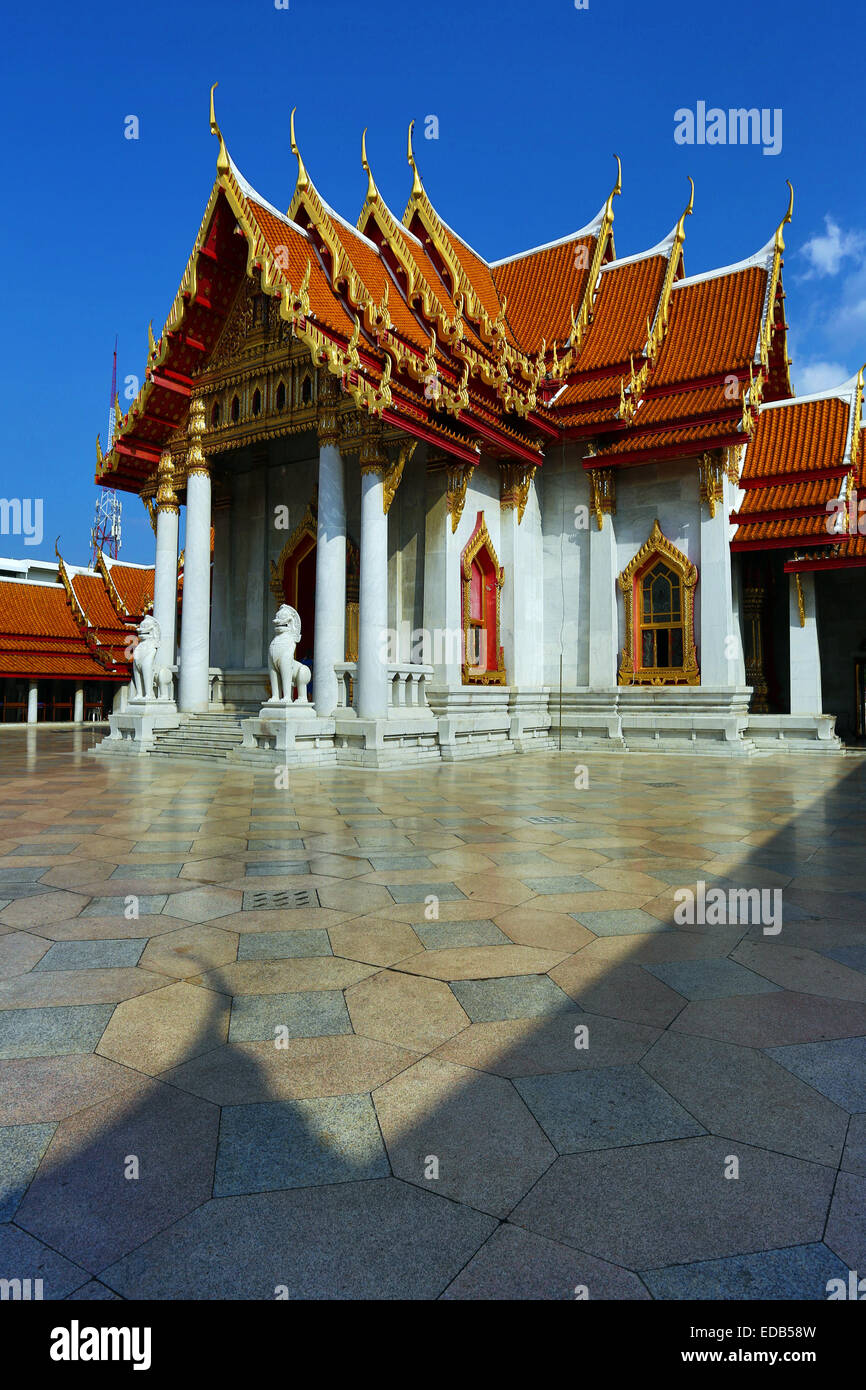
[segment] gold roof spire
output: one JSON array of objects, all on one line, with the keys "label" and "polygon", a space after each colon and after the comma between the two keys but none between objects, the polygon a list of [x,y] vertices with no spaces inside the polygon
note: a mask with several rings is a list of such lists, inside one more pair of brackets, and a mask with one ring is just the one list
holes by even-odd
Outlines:
[{"label": "gold roof spire", "polygon": [[411,194],[411,198],[422,194],[423,190],[422,184],[414,157],[412,136],[415,122],[413,118],[409,125],[408,131],[407,154],[408,162],[413,171],[413,184]]},{"label": "gold roof spire", "polygon": [[620,157],[614,152],[614,157],[617,163],[618,172],[615,184],[607,200],[604,212],[604,216],[607,221],[612,223],[613,219],[613,198],[620,195],[622,190],[622,185],[621,162]]},{"label": "gold roof spire", "polygon": [[371,203],[376,201],[378,197],[378,191],[368,162],[366,150],[366,138],[367,128],[365,128],[362,137],[362,166],[368,177],[367,202]]},{"label": "gold roof spire", "polygon": [[215,81],[210,90],[210,132],[219,139],[219,150],[217,160],[217,171],[219,175],[229,172],[229,159],[224,139],[216,119],[214,103],[214,92],[219,83]]},{"label": "gold roof spire", "polygon": [[292,109],[290,121],[290,129],[291,149],[298,161],[298,173],[295,193],[309,186],[309,178],[295,138],[295,122],[294,122],[296,107]]},{"label": "gold roof spire", "polygon": [[676,244],[682,244],[685,239],[685,220],[686,216],[692,215],[694,206],[694,182],[691,176],[687,176],[690,186],[690,195],[688,203],[681,216],[677,224],[675,232],[675,240]]},{"label": "gold roof spire", "polygon": [[789,200],[786,212],[776,231],[774,245],[774,249],[778,254],[782,254],[785,249],[783,230],[786,223],[790,223],[792,219],[794,196],[794,191],[790,180],[786,180],[789,190]]}]

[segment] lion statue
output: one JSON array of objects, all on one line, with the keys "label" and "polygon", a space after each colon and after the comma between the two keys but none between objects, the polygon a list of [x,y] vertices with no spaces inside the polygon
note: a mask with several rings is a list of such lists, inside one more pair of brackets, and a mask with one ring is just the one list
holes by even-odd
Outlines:
[{"label": "lion statue", "polygon": [[293,688],[297,689],[297,703],[309,704],[307,688],[311,678],[310,668],[295,659],[295,651],[301,636],[300,616],[290,605],[281,605],[273,620],[276,631],[268,651],[268,663],[271,692],[268,704],[291,702]]},{"label": "lion statue", "polygon": [[161,639],[160,626],[152,614],[146,614],[137,628],[138,640],[132,655],[131,700],[147,700],[152,698],[173,699],[173,683],[171,670],[166,667],[155,669],[155,662]]}]

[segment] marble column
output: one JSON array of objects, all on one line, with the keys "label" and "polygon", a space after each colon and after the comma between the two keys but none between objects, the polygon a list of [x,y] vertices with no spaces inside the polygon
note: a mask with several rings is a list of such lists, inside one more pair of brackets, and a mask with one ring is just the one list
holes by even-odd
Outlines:
[{"label": "marble column", "polygon": [[388,603],[387,588],[388,558],[388,521],[384,506],[384,471],[388,464],[378,440],[369,437],[362,446],[360,459],[361,483],[360,583],[359,602],[359,636],[356,708],[359,719],[385,718],[387,714]]},{"label": "marble column", "polygon": [[75,688],[74,697],[73,722],[78,723],[83,722],[84,716],[84,686],[78,686]]},{"label": "marble column", "polygon": [[823,713],[821,669],[817,616],[815,576],[813,572],[789,574],[790,683],[790,713],[795,714],[818,714]]},{"label": "marble column", "polygon": [[204,400],[196,400],[191,403],[189,426],[191,442],[187,460],[187,507],[179,673],[179,709],[185,712],[206,712],[209,704],[209,673],[211,482],[208,466],[201,448],[201,437],[205,430]]},{"label": "marble column", "polygon": [[319,454],[314,651],[313,662],[313,697],[316,714],[324,719],[332,716],[337,706],[338,686],[334,666],[345,659],[346,593],[346,510],[344,464],[339,447],[339,431],[335,400],[328,394],[324,399],[318,425]]},{"label": "marble column", "polygon": [[517,465],[500,465],[500,559],[505,576],[501,599],[501,636],[508,684],[512,686],[534,686],[542,684],[544,619],[542,583],[542,553],[540,521],[533,480],[534,468]]},{"label": "marble column", "polygon": [[591,509],[595,514],[590,520],[589,666],[588,673],[590,690],[609,690],[616,687],[618,658],[617,553],[613,518],[615,514],[615,480],[612,470],[600,470],[591,477]]},{"label": "marble column", "polygon": [[157,474],[156,513],[156,550],[153,615],[160,628],[160,644],[154,666],[155,672],[174,664],[175,654],[177,611],[177,581],[179,504],[173,488],[173,464],[170,452],[166,450],[161,456]]},{"label": "marble column", "polygon": [[732,485],[726,474],[721,457],[706,453],[700,463],[700,545],[698,594],[699,602],[699,628],[697,639],[702,685],[714,687],[738,687],[745,683],[745,668],[738,617],[735,611],[729,538],[730,527],[729,516],[733,504]]},{"label": "marble column", "polygon": [[38,715],[38,683],[35,681],[30,681],[28,691],[27,716],[27,724],[33,724],[37,723]]}]

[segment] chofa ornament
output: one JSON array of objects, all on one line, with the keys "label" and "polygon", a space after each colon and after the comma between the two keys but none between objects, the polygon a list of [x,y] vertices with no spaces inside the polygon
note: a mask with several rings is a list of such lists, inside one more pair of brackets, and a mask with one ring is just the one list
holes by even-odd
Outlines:
[{"label": "chofa ornament", "polygon": [[154,617],[149,614],[144,616],[138,627],[138,640],[132,656],[132,687],[131,700],[146,701],[155,697],[169,700],[173,698],[172,672],[166,667],[155,669],[155,662],[161,639],[160,626]]},{"label": "chofa ornament", "polygon": [[301,627],[299,614],[293,607],[284,604],[278,609],[273,621],[276,632],[268,651],[268,662],[271,691],[271,697],[266,703],[291,703],[293,687],[297,692],[297,703],[309,704],[307,688],[311,678],[310,668],[295,659],[295,651],[301,636]]}]

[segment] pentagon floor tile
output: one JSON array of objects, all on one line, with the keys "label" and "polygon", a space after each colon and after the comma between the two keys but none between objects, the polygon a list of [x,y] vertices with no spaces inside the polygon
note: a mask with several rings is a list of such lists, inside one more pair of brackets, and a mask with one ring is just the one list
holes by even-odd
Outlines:
[{"label": "pentagon floor tile", "polygon": [[501,1218],[524,1195],[556,1156],[535,1120],[506,1080],[473,1071],[438,1058],[423,1059],[375,1091],[374,1101],[394,1175]]},{"label": "pentagon floor tile", "polygon": [[848,1269],[824,1244],[815,1243],[787,1248],[644,1271],[641,1276],[655,1300],[780,1300],[789,1301],[826,1299],[829,1280],[843,1278],[847,1282]]},{"label": "pentagon floor tile", "polygon": [[797,1045],[767,1048],[768,1055],[836,1104],[851,1112],[866,1112],[866,1036],[847,1038],[840,1038]]},{"label": "pentagon floor tile", "polygon": [[5,1222],[12,1220],[47,1148],[56,1126],[49,1123],[35,1124],[0,1125],[0,1221]]},{"label": "pentagon floor tile", "polygon": [[138,998],[122,1002],[115,1010],[99,1044],[100,1055],[151,1076],[225,1042],[228,1028],[229,1002],[225,997],[184,982],[166,984],[163,976],[160,988]]},{"label": "pentagon floor tile", "polygon": [[[86,1284],[88,1277],[86,1270],[74,1264],[15,1225],[0,1225],[0,1267],[3,1271],[3,1277],[21,1280],[21,1298],[57,1300],[67,1297],[70,1293]],[[10,1296],[15,1297],[14,1286]]]},{"label": "pentagon floor tile", "polygon": [[[198,1298],[238,1300],[271,1299],[282,1289],[290,1299],[319,1300],[348,1299],[400,1300],[437,1298],[496,1227],[494,1219],[390,1178],[213,1200],[101,1274],[102,1281],[125,1297],[171,1299]],[[214,1262],[213,1250],[222,1252]]]},{"label": "pentagon floor tile", "polygon": [[634,1274],[569,1247],[504,1222],[494,1232],[489,1239],[441,1296],[442,1300],[572,1301],[578,1296],[596,1300],[647,1300],[650,1296],[641,1282]]},{"label": "pentagon floor tile", "polygon": [[636,1065],[576,1072],[555,1076],[545,1075],[515,1080],[515,1087],[559,1153],[573,1153],[683,1138],[706,1133],[703,1127]]},{"label": "pentagon floor tile", "polygon": [[[170,1087],[141,1078],[132,1088],[59,1124],[50,1148],[16,1215],[17,1224],[93,1274],[206,1201],[210,1195],[219,1116],[217,1107]],[[140,1165],[138,1178],[127,1177],[129,1156],[136,1156]]]},{"label": "pentagon floor tile", "polygon": [[59,1121],[81,1109],[87,1108],[128,1087],[136,1078],[136,1073],[95,1054],[74,1054],[52,1057],[25,1057],[0,1061],[0,1124],[29,1124]]},{"label": "pentagon floor tile", "polygon": [[384,970],[346,990],[346,1004],[356,1033],[419,1052],[425,1053],[468,1026],[469,1021],[447,984],[439,980],[409,975]]},{"label": "pentagon floor tile", "polygon": [[511,1215],[514,1223],[631,1269],[644,1269],[652,1265],[678,1264],[820,1241],[834,1181],[831,1169],[739,1144],[740,1179],[727,1181],[724,1175],[731,1141],[708,1137],[676,1140],[560,1158]]}]

